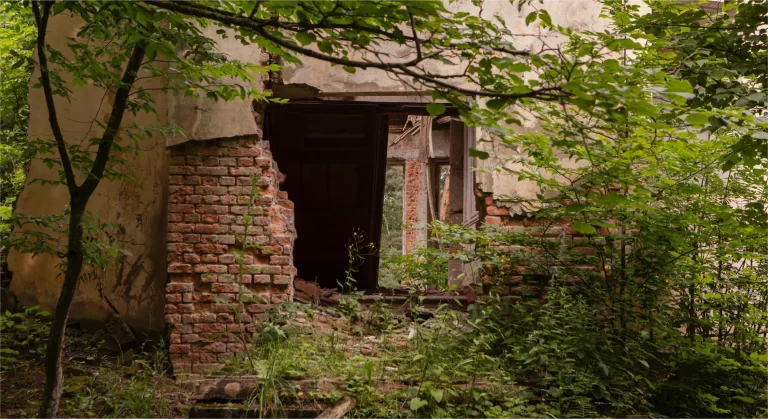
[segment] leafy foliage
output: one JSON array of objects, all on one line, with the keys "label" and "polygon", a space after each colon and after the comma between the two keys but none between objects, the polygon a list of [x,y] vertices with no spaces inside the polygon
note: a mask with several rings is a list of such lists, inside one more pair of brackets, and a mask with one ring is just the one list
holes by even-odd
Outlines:
[{"label": "leafy foliage", "polygon": [[[10,218],[13,204],[26,178],[26,169],[29,159],[25,144],[29,114],[29,108],[27,98],[31,69],[30,60],[34,42],[35,28],[31,10],[20,2],[3,2],[0,6],[0,15],[2,19],[0,26],[0,179],[0,219]],[[8,227],[3,221],[0,225],[0,234],[7,235]]]},{"label": "leafy foliage", "polygon": [[121,368],[111,368],[107,365],[99,369],[96,375],[84,383],[71,383],[67,389],[68,396],[64,408],[77,414],[92,417],[168,417],[171,413],[170,403],[163,391],[165,374],[169,366],[167,352],[162,349],[162,343],[142,348],[142,354],[122,361],[128,366]]},{"label": "leafy foliage", "polygon": [[[546,71],[541,71],[541,79],[528,83],[519,75],[534,67],[542,70],[548,66],[548,59],[538,60],[532,52],[518,50],[515,46],[515,35],[498,19],[486,19],[467,12],[452,13],[441,1],[424,1],[416,3],[403,3],[395,1],[361,2],[266,2],[253,4],[228,1],[205,3],[179,3],[164,1],[148,3],[154,7],[214,21],[237,32],[237,38],[245,45],[256,45],[290,63],[300,63],[300,57],[312,57],[337,65],[351,73],[359,69],[378,69],[386,71],[409,85],[419,86],[435,91],[434,98],[443,98],[457,105],[461,103],[460,96],[468,94],[500,98],[513,102],[520,98],[535,97],[553,99],[559,96],[560,89]],[[445,112],[445,104],[432,104],[428,108],[433,116]],[[405,46],[414,52],[404,58],[392,52]],[[449,67],[448,72],[438,73],[430,68],[439,63]],[[549,18],[545,11],[540,15]]]},{"label": "leafy foliage", "polygon": [[398,279],[398,284],[415,289],[422,289],[431,286],[446,288],[448,280],[447,267],[448,261],[450,257],[445,251],[428,247],[414,249],[413,254],[391,256],[383,261],[383,267],[390,276]]},{"label": "leafy foliage", "polygon": [[[656,60],[663,70],[697,87],[697,96],[690,101],[690,108],[706,111],[737,106],[758,113],[765,112],[768,101],[768,80],[764,77],[768,70],[768,51],[765,46],[768,39],[768,29],[765,25],[765,12],[768,5],[764,0],[748,0],[737,2],[724,2],[707,6],[699,2],[685,4],[660,1],[653,1],[649,3],[654,13],[642,13],[637,7],[612,7],[611,16],[621,25],[620,31],[636,39],[646,40],[649,46],[639,55],[641,60]],[[750,133],[742,133],[738,141],[732,145],[725,163],[726,170],[741,162],[752,167],[768,157],[767,136],[763,130]],[[701,122],[706,131],[715,133],[726,130],[736,122],[727,118],[713,116]]]},{"label": "leafy foliage", "polygon": [[13,369],[16,359],[40,356],[45,350],[45,341],[48,336],[50,313],[41,310],[36,305],[15,313],[8,311],[0,314],[0,330],[3,336],[0,352],[2,356],[0,364],[3,370]]}]

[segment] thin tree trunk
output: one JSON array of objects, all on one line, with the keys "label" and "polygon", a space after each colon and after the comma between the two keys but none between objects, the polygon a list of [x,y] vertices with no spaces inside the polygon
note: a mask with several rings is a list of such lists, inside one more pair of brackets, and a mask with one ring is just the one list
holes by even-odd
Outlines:
[{"label": "thin tree trunk", "polygon": [[67,254],[67,262],[62,289],[55,311],[46,352],[45,367],[46,380],[43,398],[38,416],[45,418],[53,417],[57,414],[63,388],[62,353],[68,316],[84,261],[83,234],[83,216],[89,200],[102,178],[109,159],[112,146],[122,123],[130,92],[145,55],[147,41],[140,41],[135,45],[122,77],[120,85],[116,92],[112,111],[100,143],[90,172],[81,185],[77,186],[63,136],[58,124],[45,51],[45,38],[49,14],[54,2],[44,2],[41,11],[38,2],[32,2],[38,29],[38,56],[41,73],[41,79],[49,115],[49,121],[52,129],[64,170],[66,184],[70,193],[70,215]]},{"label": "thin tree trunk", "polygon": [[62,288],[51,325],[50,334],[46,350],[45,367],[45,374],[46,378],[43,401],[40,408],[39,416],[45,418],[51,418],[57,413],[63,387],[63,378],[61,358],[65,334],[65,330],[69,313],[76,289],[83,262],[83,226],[82,222],[87,199],[73,197],[71,201],[71,208],[68,239],[67,265]]}]

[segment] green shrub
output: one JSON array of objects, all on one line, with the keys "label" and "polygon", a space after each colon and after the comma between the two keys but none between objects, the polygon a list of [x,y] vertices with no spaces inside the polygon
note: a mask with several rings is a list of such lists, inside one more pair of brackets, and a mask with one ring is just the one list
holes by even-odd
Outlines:
[{"label": "green shrub", "polygon": [[[682,228],[658,228],[667,221],[654,218],[632,235],[606,234],[601,245],[595,237],[588,239],[600,253],[592,258],[571,249],[568,239],[560,238],[554,240],[524,233],[510,233],[490,228],[477,229],[436,224],[444,247],[459,246],[459,253],[440,255],[482,265],[484,281],[502,283],[517,264],[527,264],[527,278],[542,287],[542,292],[520,295],[513,303],[498,296],[471,306],[468,319],[471,328],[460,350],[455,347],[445,352],[482,353],[496,360],[500,368],[517,383],[526,387],[520,397],[527,405],[563,417],[650,415],[701,417],[765,416],[768,363],[764,326],[768,312],[764,303],[766,282],[760,280],[765,268],[749,248],[764,241],[749,231],[731,230],[731,236],[720,235],[731,248],[718,256],[728,263],[681,256],[678,245],[701,238]],[[419,274],[429,278],[445,267],[424,263]],[[753,265],[735,265],[736,256],[751,256]],[[622,254],[620,244],[632,243],[631,253]],[[569,266],[595,267],[575,272]],[[673,263],[658,263],[673,254]],[[733,246],[745,246],[746,250],[735,250]]]},{"label": "green shrub", "polygon": [[0,314],[0,335],[2,336],[0,352],[2,353],[1,366],[3,370],[12,368],[18,359],[25,358],[39,358],[44,354],[50,326],[50,313],[40,310],[39,306],[33,306],[16,313],[6,312]]},{"label": "green shrub", "polygon": [[765,417],[768,412],[768,355],[765,351],[748,353],[717,345],[708,340],[697,339],[692,343],[684,346],[680,352],[669,355],[665,361],[665,375],[660,379],[652,396],[652,403],[656,410],[672,417]]},{"label": "green shrub", "polygon": [[391,277],[396,279],[398,284],[416,289],[422,289],[429,286],[435,286],[443,289],[447,288],[448,271],[447,266],[448,258],[448,254],[440,249],[430,248],[417,248],[412,255],[396,255],[390,256],[382,260],[382,266],[381,270],[386,271]]}]

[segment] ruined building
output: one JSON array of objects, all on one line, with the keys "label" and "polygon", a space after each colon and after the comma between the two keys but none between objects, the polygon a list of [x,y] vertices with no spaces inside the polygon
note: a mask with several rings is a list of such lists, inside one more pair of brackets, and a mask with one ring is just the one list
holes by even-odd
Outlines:
[{"label": "ruined building", "polygon": [[[426,222],[437,219],[469,225],[514,223],[525,226],[524,211],[504,198],[536,195],[533,186],[494,169],[505,161],[472,159],[467,151],[473,147],[504,154],[512,151],[492,142],[476,143],[484,134],[457,121],[450,113],[438,118],[429,117],[424,106],[431,101],[427,92],[417,92],[374,69],[351,74],[307,57],[302,66],[288,65],[269,87],[275,96],[291,99],[287,104],[259,107],[249,102],[214,102],[162,93],[155,96],[158,115],[126,116],[126,123],[178,125],[185,135],[155,135],[141,143],[142,156],[130,157],[132,179],[101,183],[88,206],[91,212],[120,226],[112,241],[130,252],[102,270],[85,268],[71,313],[72,321],[101,321],[117,310],[133,329],[169,332],[175,367],[186,372],[218,365],[228,353],[238,350],[235,343],[218,342],[210,337],[235,326],[227,301],[243,291],[260,301],[249,306],[248,315],[260,317],[268,305],[292,300],[296,276],[333,288],[348,266],[346,244],[355,230],[377,245],[381,227],[384,176],[387,166],[403,166],[403,252],[410,252],[427,242]],[[9,288],[21,304],[53,308],[60,291],[59,260],[53,256],[12,253],[8,257],[9,269],[15,274]],[[76,88],[72,104],[58,103],[64,136],[73,141],[100,134],[99,126],[88,121],[107,119],[109,97],[95,87]],[[18,200],[17,211],[30,216],[61,212],[69,200],[65,187],[28,183]],[[579,30],[602,28],[599,3],[560,1],[547,5],[554,22]],[[488,2],[483,13],[502,15],[514,33],[537,35],[538,28],[525,26],[526,7],[521,11],[506,2]],[[30,139],[51,137],[42,90],[30,89]],[[214,28],[205,31],[219,42],[220,52],[243,61],[265,63],[270,58],[254,46],[244,48],[237,40],[218,38]],[[74,36],[79,23],[63,14],[51,19],[48,41],[63,52],[67,37]],[[244,229],[243,217],[247,212],[253,217],[246,236],[260,247],[239,264],[232,251]],[[376,290],[378,258],[370,255],[360,270],[356,285],[363,290]],[[34,160],[27,179],[51,177],[51,171],[41,160]],[[521,48],[541,42],[536,36],[521,37]],[[249,199],[252,178],[261,186],[255,199]],[[149,89],[162,81],[150,79],[140,81]],[[467,1],[453,5],[477,12]],[[244,290],[232,279],[243,274]],[[264,89],[266,80],[259,80],[251,87]],[[533,120],[520,130],[537,128]]]}]

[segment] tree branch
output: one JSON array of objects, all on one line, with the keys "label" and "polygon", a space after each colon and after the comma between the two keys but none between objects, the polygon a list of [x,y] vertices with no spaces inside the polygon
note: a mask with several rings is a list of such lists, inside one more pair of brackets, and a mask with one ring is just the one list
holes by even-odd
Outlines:
[{"label": "tree branch", "polygon": [[[253,19],[256,9],[248,16],[247,20],[254,24],[264,27],[271,27],[298,32],[303,32],[318,29],[350,29],[363,31],[383,36],[387,38],[392,39],[394,35],[391,33],[376,27],[359,25],[355,23],[347,24],[326,24],[326,19],[336,13],[341,3],[337,1],[333,9],[327,15],[318,9],[318,13],[323,17],[317,24],[307,24],[286,22],[278,20],[278,18],[262,19]],[[144,0],[146,4],[174,11],[179,13],[201,17],[221,22],[216,16],[242,20],[244,17],[234,13],[217,9],[210,7],[185,1],[171,0],[160,0],[156,1],[148,0]],[[413,40],[413,39],[403,34],[403,37],[407,40]],[[263,0],[258,2],[262,4]],[[165,5],[158,5],[162,3]],[[243,25],[235,24],[237,26]]]},{"label": "tree branch", "polygon": [[413,35],[415,46],[417,53],[417,58],[421,59],[422,57],[421,47],[419,42],[416,28],[413,14],[408,10],[411,28]]},{"label": "tree branch", "polygon": [[41,74],[40,78],[43,89],[49,116],[49,121],[59,154],[61,160],[67,186],[71,197],[75,195],[79,189],[77,185],[69,156],[67,150],[65,141],[59,125],[52,89],[47,61],[47,57],[45,52],[47,24],[51,9],[55,1],[45,1],[43,5],[43,9],[41,14],[39,0],[32,1],[33,10],[37,27],[37,39],[38,61]]},{"label": "tree branch", "polygon": [[[204,6],[195,5],[190,3],[168,0],[144,1],[148,5],[192,16],[209,19],[225,25],[249,29],[271,42],[289,51],[330,63],[345,66],[364,69],[374,68],[391,72],[398,72],[413,77],[426,85],[431,85],[465,95],[474,96],[516,99],[534,97],[551,100],[567,94],[558,87],[551,87],[534,90],[530,92],[518,94],[463,88],[440,80],[436,77],[431,77],[413,70],[420,62],[435,57],[432,54],[402,62],[385,63],[381,62],[350,60],[321,53],[311,49],[300,46],[270,32],[266,27],[270,26],[285,30],[285,26],[275,20],[261,21]],[[374,28],[361,27],[357,29],[377,33]],[[504,50],[503,52],[512,54],[516,51]],[[330,26],[326,29],[340,28],[338,26]],[[556,91],[561,92],[560,96],[551,93]],[[391,37],[386,31],[383,35]],[[526,55],[524,51],[518,55]]]},{"label": "tree branch", "polygon": [[120,87],[117,89],[112,110],[94,160],[93,166],[87,178],[82,185],[83,192],[88,196],[92,193],[98,185],[104,173],[111,149],[121,124],[132,87],[145,55],[147,42],[143,40],[137,43],[133,50],[121,80]]},{"label": "tree branch", "polygon": [[[183,14],[209,19],[227,25],[250,29],[272,42],[286,49],[317,59],[335,64],[365,69],[370,68],[377,68],[385,70],[415,65],[421,60],[417,59],[398,63],[379,63],[364,61],[348,60],[320,53],[313,50],[292,44],[288,40],[279,38],[264,28],[268,26],[274,26],[280,29],[288,29],[277,21],[263,21],[251,19],[228,12],[221,11],[203,6],[193,5],[188,3],[173,1],[160,0],[144,2],[149,5]],[[302,30],[317,29],[316,24],[301,28]],[[371,31],[371,28],[359,28],[360,30]],[[338,28],[335,25],[327,29]]]}]

